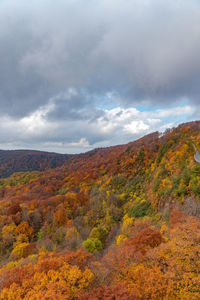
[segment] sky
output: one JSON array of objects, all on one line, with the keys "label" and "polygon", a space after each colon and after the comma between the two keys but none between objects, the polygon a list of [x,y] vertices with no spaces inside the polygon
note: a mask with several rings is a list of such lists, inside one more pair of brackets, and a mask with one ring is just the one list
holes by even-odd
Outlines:
[{"label": "sky", "polygon": [[34,149],[64,153],[80,153],[95,148],[127,143],[154,131],[162,132],[183,122],[200,119],[200,0],[45,0],[0,0],[0,149]]}]

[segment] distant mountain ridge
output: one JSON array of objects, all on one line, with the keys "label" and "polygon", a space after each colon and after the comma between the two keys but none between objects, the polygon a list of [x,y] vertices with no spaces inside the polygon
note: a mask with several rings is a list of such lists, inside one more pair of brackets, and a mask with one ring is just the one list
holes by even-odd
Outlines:
[{"label": "distant mountain ridge", "polygon": [[[177,132],[184,131],[184,129],[190,127],[190,130],[194,131],[200,129],[200,120],[181,124],[177,128],[167,129],[165,133],[160,133],[157,131],[146,135],[137,140],[130,142],[127,144],[123,144],[107,147],[97,148],[84,153],[76,154],[63,154],[52,152],[33,150],[0,150],[0,178],[8,177],[16,172],[43,171],[47,169],[53,169],[64,165],[67,171],[78,171],[82,166],[87,167],[85,165],[95,166],[104,164],[113,171],[113,168],[121,172],[120,160],[126,157],[131,149],[134,149],[134,152],[142,151],[143,147],[147,147],[150,153],[155,155],[159,148],[165,141],[170,134],[170,132]],[[115,161],[119,162],[116,164],[113,162]]]},{"label": "distant mountain ridge", "polygon": [[50,152],[39,151],[33,150],[0,150],[0,178],[7,177],[16,172],[35,171],[43,171],[49,168],[54,168],[62,166],[72,155],[65,154],[61,154]]}]

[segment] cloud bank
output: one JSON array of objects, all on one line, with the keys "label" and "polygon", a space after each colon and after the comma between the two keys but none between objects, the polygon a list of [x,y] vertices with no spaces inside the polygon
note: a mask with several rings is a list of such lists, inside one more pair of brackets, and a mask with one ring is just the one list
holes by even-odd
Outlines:
[{"label": "cloud bank", "polygon": [[38,148],[63,152],[84,151],[93,147],[127,142],[148,132],[174,125],[180,120],[199,118],[200,70],[200,3],[196,0],[126,0],[56,0],[31,1],[19,0],[0,0],[0,115],[1,119],[0,132],[0,148]]}]

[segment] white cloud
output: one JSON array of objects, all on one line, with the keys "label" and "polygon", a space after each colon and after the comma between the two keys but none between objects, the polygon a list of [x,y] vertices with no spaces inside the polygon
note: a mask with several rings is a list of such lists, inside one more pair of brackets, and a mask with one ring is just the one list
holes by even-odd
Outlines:
[{"label": "white cloud", "polygon": [[[153,131],[163,131],[167,128],[177,125],[180,117],[190,117],[193,112],[192,107],[188,106],[169,108],[151,112],[145,111],[141,111],[135,108],[127,108],[117,107],[110,110],[102,109],[99,117],[93,118],[93,111],[91,110],[86,114],[87,118],[66,120],[62,119],[56,121],[48,119],[48,113],[55,109],[54,101],[51,100],[47,105],[42,107],[38,110],[28,116],[18,120],[7,116],[2,117],[0,125],[0,132],[1,148],[35,148],[43,150],[56,151],[66,153],[84,152],[93,148],[107,146],[129,142]],[[78,113],[82,114],[82,110]],[[168,122],[172,119],[174,121]]]},{"label": "white cloud", "polygon": [[75,148],[76,147],[81,149],[81,148],[85,149],[83,148],[88,148],[90,147],[89,143],[85,137],[81,138],[78,142],[65,143],[65,144],[67,147],[71,147]]},{"label": "white cloud", "polygon": [[161,109],[155,110],[157,111],[153,114],[156,116],[158,116],[162,118],[164,117],[173,116],[178,116],[187,114],[191,114],[194,113],[195,109],[194,107],[187,105],[186,106],[180,107],[180,106],[167,109]]},{"label": "white cloud", "polygon": [[134,134],[140,134],[138,133],[144,132],[149,129],[150,126],[146,124],[141,120],[139,121],[133,121],[129,124],[124,125],[124,131],[128,131],[126,132]]},{"label": "white cloud", "polygon": [[50,123],[46,118],[47,114],[53,110],[54,109],[54,105],[50,103],[50,104],[40,108],[26,117],[23,118],[18,121],[18,126],[24,130],[22,132],[24,136],[33,136],[44,135],[48,133],[49,131],[57,126],[55,123]]},{"label": "white cloud", "polygon": [[[127,143],[148,133],[159,130],[162,131],[169,127],[175,126],[178,121],[177,117],[189,117],[193,112],[192,107],[188,106],[160,109],[152,112],[144,111],[140,111],[135,108],[127,108],[117,107],[110,110],[102,109],[99,117],[93,117],[93,111],[91,110],[86,113],[87,118],[79,119],[61,119],[56,121],[48,119],[48,114],[55,109],[55,102],[51,99],[50,103],[34,112],[28,116],[18,120],[7,116],[1,117],[0,132],[1,148],[37,148],[43,150],[56,151],[65,153],[82,152],[98,147],[108,146],[123,143]],[[175,118],[174,122],[169,122],[170,118]],[[84,113],[80,111],[80,115]]]}]

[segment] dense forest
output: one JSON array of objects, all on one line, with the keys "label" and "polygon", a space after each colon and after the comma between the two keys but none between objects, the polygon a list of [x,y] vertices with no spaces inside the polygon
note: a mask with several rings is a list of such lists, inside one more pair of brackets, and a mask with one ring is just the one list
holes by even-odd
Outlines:
[{"label": "dense forest", "polygon": [[49,168],[55,168],[60,166],[69,159],[72,155],[53,153],[39,151],[27,150],[0,150],[0,178],[9,176],[16,172],[35,171],[43,171]]},{"label": "dense forest", "polygon": [[129,144],[92,150],[86,153],[67,157],[64,161],[51,155],[44,168],[42,153],[31,161],[43,168],[33,169],[23,157],[18,160],[26,169],[15,168],[14,171],[27,171],[14,173],[10,171],[15,163],[1,161],[0,170],[9,177],[0,179],[0,298],[5,300],[68,299],[96,300],[105,299],[184,299],[193,300],[200,299],[200,164],[194,161],[195,147],[200,150],[200,121],[182,124],[162,134],[155,132]]}]

